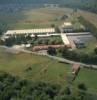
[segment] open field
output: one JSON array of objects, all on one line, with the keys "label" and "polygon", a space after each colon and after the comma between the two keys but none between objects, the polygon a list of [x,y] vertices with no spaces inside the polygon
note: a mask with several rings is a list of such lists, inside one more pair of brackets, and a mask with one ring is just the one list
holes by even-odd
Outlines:
[{"label": "open field", "polygon": [[[80,11],[79,9],[76,13],[73,13],[73,9],[67,8],[61,8],[57,7],[53,8],[55,7],[52,8],[48,7],[50,8],[31,9],[28,11],[29,10],[24,10],[16,12],[10,12],[4,11],[0,12],[0,22],[7,24],[8,24],[8,29],[23,29],[36,28],[40,28],[51,27],[52,24],[56,24],[54,25],[59,26],[59,25],[63,24],[64,21],[75,21],[77,19],[75,18],[81,15],[84,16],[84,17],[95,25],[97,26],[97,20],[96,22],[97,16],[97,14],[92,13],[84,11]],[[79,29],[80,27],[80,23],[76,23],[74,24],[74,28],[75,28]],[[65,15],[69,16],[69,18],[68,18],[65,20],[66,19],[62,19],[60,18],[64,16]]]},{"label": "open field", "polygon": [[95,70],[83,68],[84,69],[81,69],[78,75],[78,76],[74,82],[74,84],[85,83],[87,87],[88,88],[92,91],[97,91],[97,77],[96,79],[97,74],[97,70]]},{"label": "open field", "polygon": [[70,71],[70,65],[66,64],[59,63],[58,61],[53,60],[46,57],[39,56],[28,54],[22,53],[14,55],[14,54],[7,53],[3,50],[0,49],[0,71],[4,71],[11,74],[19,76],[23,78],[25,78],[37,81],[46,81],[54,83],[58,83],[63,84],[66,82],[68,74]]},{"label": "open field", "polygon": [[79,9],[78,12],[74,15],[78,16],[82,16],[87,20],[93,24],[97,27],[97,14],[95,13],[84,11],[80,11]]},{"label": "open field", "polygon": [[63,23],[63,21],[59,19],[59,18],[65,14],[68,14],[72,12],[72,10],[67,8],[66,9],[56,8],[39,8],[41,9],[37,8],[39,9],[32,9],[28,11],[28,10],[17,12],[0,12],[0,21],[3,22],[7,23],[8,24],[8,28],[11,29],[19,29],[30,28],[34,28],[47,27],[51,27],[51,24],[54,24],[59,25]]}]

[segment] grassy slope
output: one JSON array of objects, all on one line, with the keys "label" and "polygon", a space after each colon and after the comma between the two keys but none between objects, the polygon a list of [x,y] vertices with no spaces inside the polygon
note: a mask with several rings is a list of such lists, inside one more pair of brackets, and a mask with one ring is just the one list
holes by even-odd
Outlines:
[{"label": "grassy slope", "polygon": [[[62,83],[60,84],[64,83],[65,80],[66,82],[66,75],[67,77],[69,70],[70,72],[70,67],[69,65],[60,63],[54,60],[52,60],[46,57],[44,57],[28,54],[23,53],[15,55],[7,53],[3,52],[5,51],[0,50],[0,70],[3,71],[10,73],[14,75],[17,75],[28,79],[41,81],[41,80],[57,83]],[[27,71],[25,70],[29,68],[29,67],[33,68],[32,69]]]}]

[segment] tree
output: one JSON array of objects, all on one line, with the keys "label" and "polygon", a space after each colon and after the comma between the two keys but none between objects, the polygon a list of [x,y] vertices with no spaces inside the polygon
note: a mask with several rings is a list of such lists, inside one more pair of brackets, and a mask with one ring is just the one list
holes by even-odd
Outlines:
[{"label": "tree", "polygon": [[55,31],[58,33],[60,33],[60,29],[57,27],[55,27]]},{"label": "tree", "polygon": [[38,38],[38,37],[35,33],[35,40],[39,39]]},{"label": "tree", "polygon": [[95,54],[97,54],[97,46],[94,50]]},{"label": "tree", "polygon": [[31,40],[32,39],[30,35],[26,36],[27,41],[28,40]]},{"label": "tree", "polygon": [[84,83],[80,83],[78,86],[79,91],[78,91],[80,99],[80,100],[84,100],[84,99],[86,95],[86,91],[87,89]]},{"label": "tree", "polygon": [[55,24],[51,24],[51,27],[54,28],[55,26]]},{"label": "tree", "polygon": [[65,92],[66,95],[70,95],[71,93],[71,91],[69,87],[66,87],[64,92]]},{"label": "tree", "polygon": [[80,83],[78,86],[78,89],[85,91],[87,90],[87,88],[84,83]]},{"label": "tree", "polygon": [[55,48],[51,47],[48,47],[47,53],[50,55],[56,55],[56,53],[57,53]]}]

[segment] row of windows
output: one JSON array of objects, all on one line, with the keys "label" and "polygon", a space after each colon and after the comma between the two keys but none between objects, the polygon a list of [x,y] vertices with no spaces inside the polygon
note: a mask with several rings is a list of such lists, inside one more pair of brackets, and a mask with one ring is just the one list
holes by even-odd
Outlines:
[{"label": "row of windows", "polygon": [[13,34],[8,34],[5,36],[17,35],[37,35],[35,34],[40,35],[42,35],[53,34],[53,32],[51,33],[22,33],[18,34],[20,33],[16,34],[17,33]]}]

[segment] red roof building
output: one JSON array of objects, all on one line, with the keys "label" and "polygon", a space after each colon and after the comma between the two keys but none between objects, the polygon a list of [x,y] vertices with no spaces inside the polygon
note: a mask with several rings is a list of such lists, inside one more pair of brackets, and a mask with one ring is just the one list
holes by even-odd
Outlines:
[{"label": "red roof building", "polygon": [[72,67],[72,73],[74,73],[74,74],[79,70],[80,66],[80,64],[73,64]]},{"label": "red roof building", "polygon": [[34,46],[33,49],[34,51],[41,50],[47,50],[49,48],[47,47],[59,48],[64,48],[64,45],[40,45],[38,46]]}]

